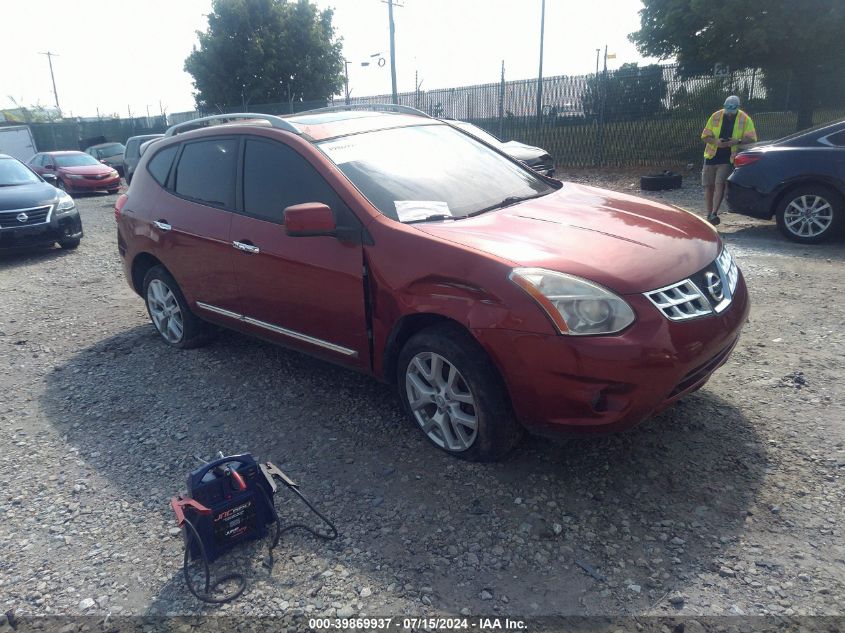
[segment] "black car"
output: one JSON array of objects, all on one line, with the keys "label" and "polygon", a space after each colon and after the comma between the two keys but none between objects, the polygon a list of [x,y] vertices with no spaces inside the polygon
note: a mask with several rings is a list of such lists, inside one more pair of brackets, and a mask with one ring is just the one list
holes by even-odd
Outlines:
[{"label": "black car", "polygon": [[0,153],[0,248],[46,245],[56,243],[65,249],[73,249],[78,246],[83,235],[81,219],[73,199],[65,192],[56,188],[15,158]]},{"label": "black car", "polygon": [[516,141],[505,142],[483,129],[473,124],[467,122],[449,119],[443,119],[448,123],[497,148],[513,158],[522,162],[535,171],[545,176],[553,177],[555,172],[555,166],[553,158],[546,150]]},{"label": "black car", "polygon": [[127,185],[131,183],[132,177],[142,154],[142,148],[148,141],[164,137],[164,134],[148,134],[146,135],[140,135],[131,137],[127,140],[124,152],[124,159],[125,177]]},{"label": "black car", "polygon": [[800,243],[818,243],[842,232],[845,222],[845,121],[795,134],[767,144],[760,144],[735,156],[735,169],[728,179],[727,202],[734,212],[762,219],[776,218],[779,229],[787,237]]}]

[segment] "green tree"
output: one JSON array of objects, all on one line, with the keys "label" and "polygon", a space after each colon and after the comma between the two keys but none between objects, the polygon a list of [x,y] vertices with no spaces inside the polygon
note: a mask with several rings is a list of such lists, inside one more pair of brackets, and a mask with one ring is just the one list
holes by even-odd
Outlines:
[{"label": "green tree", "polygon": [[199,44],[185,60],[185,70],[193,76],[197,108],[208,110],[237,106],[294,100],[310,101],[323,100],[339,92],[343,84],[343,58],[341,52],[341,40],[335,38],[332,9],[320,10],[308,0],[213,0],[207,31],[198,33]]},{"label": "green tree", "polygon": [[664,100],[667,90],[667,84],[663,76],[663,68],[657,64],[639,67],[637,63],[625,63],[616,71],[589,76],[582,101],[585,113],[590,116],[598,116],[604,99],[604,121],[635,119],[655,114],[664,110]]},{"label": "green tree", "polygon": [[845,49],[840,43],[845,29],[845,3],[841,0],[748,0],[738,3],[734,0],[643,0],[644,7],[640,12],[641,29],[629,36],[642,54],[664,59],[675,57],[683,70],[692,75],[701,73],[719,63],[728,65],[732,69],[760,68],[769,76],[790,75],[799,128],[810,126],[820,89],[826,88],[826,81],[842,80]]}]

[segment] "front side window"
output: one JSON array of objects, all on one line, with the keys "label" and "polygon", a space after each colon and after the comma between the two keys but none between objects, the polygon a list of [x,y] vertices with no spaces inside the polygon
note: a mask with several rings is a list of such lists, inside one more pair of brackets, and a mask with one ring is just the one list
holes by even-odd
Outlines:
[{"label": "front side window", "polygon": [[177,194],[212,206],[234,208],[235,187],[238,141],[234,139],[213,139],[194,142],[185,145],[176,167],[174,189]]},{"label": "front side window", "polygon": [[251,139],[246,141],[243,170],[244,213],[278,223],[283,223],[283,211],[286,207],[307,202],[322,202],[334,210],[337,216],[338,212],[343,205],[334,191],[308,162],[291,147],[275,142]]},{"label": "front side window", "polygon": [[406,222],[469,217],[518,201],[551,193],[555,188],[526,168],[521,167],[470,137],[446,125],[415,126],[375,131],[328,140],[318,145],[326,154],[381,213],[395,220]]}]

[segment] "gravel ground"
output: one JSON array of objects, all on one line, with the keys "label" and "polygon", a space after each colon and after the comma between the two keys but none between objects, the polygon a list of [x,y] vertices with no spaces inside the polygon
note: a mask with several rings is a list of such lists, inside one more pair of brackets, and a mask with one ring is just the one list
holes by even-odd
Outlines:
[{"label": "gravel ground", "polygon": [[[86,236],[75,253],[54,249],[0,254],[0,455],[0,611],[13,610],[19,616],[55,614],[319,614],[674,615],[841,615],[845,601],[845,543],[842,532],[845,453],[843,368],[845,307],[842,299],[845,242],[807,248],[784,241],[772,225],[729,214],[720,228],[745,274],[754,300],[750,321],[732,358],[703,389],[626,434],[553,443],[530,438],[503,463],[467,464],[439,453],[403,417],[392,391],[369,378],[231,332],[207,347],[182,353],[165,346],[154,333],[141,301],[124,282],[115,243],[112,195],[79,198]],[[272,574],[261,566],[264,543],[221,561],[215,570],[239,569],[248,575],[247,595],[220,608],[204,606],[186,592],[181,574],[182,542],[167,502],[197,463],[191,455],[249,451],[278,463],[337,524],[342,535],[328,544],[294,532],[281,542]],[[578,171],[563,177],[638,194],[634,173]],[[701,190],[693,173],[683,189],[653,196],[701,212]],[[283,512],[289,519],[300,512],[292,499]]]}]

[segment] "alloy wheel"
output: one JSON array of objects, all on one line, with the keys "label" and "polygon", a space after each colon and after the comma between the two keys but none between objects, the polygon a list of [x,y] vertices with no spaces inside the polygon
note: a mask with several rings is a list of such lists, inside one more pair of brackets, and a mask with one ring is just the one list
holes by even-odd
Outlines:
[{"label": "alloy wheel", "polygon": [[833,209],[831,203],[823,197],[816,195],[802,195],[792,200],[784,211],[783,218],[784,225],[789,232],[799,237],[810,238],[818,237],[829,229],[833,221]]},{"label": "alloy wheel", "polygon": [[465,451],[471,447],[476,439],[478,431],[478,421],[476,401],[466,382],[458,369],[444,357],[432,352],[420,352],[410,360],[405,373],[405,385],[408,402],[414,418],[431,441],[442,448],[455,452]]},{"label": "alloy wheel", "polygon": [[148,284],[147,295],[147,301],[151,317],[155,326],[162,336],[170,343],[175,344],[181,340],[184,332],[183,316],[176,297],[172,291],[165,283],[158,279],[154,279]]}]

